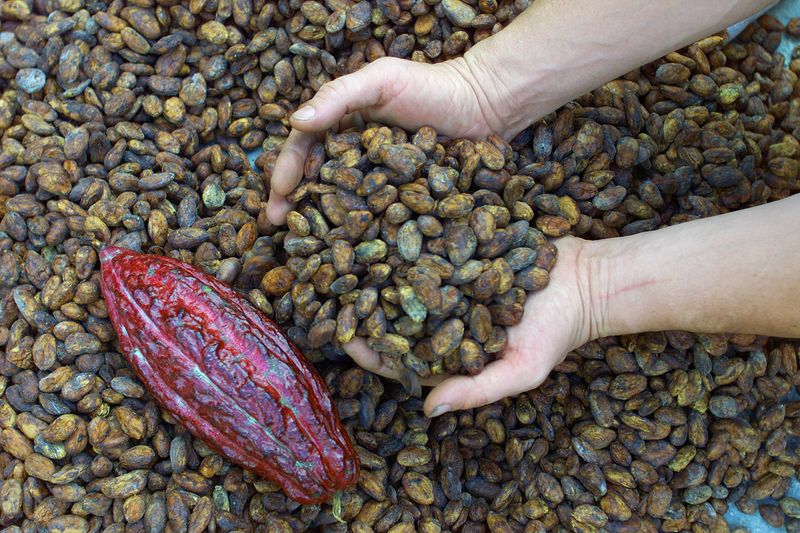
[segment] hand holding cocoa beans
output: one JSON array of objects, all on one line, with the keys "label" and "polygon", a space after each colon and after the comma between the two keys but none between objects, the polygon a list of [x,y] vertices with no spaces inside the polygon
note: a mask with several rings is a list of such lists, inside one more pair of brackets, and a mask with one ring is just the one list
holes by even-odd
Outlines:
[{"label": "hand holding cocoa beans", "polygon": [[[593,318],[588,313],[593,310],[584,297],[588,295],[585,265],[578,263],[582,246],[586,241],[568,236],[555,241],[559,251],[559,259],[550,274],[550,282],[545,288],[528,296],[522,320],[519,324],[508,329],[508,342],[499,359],[488,364],[479,374],[471,376],[438,376],[422,381],[428,385],[436,385],[426,398],[424,409],[428,416],[439,416],[450,411],[479,407],[538,387],[568,352],[590,340]],[[380,354],[370,349],[363,339],[358,338],[343,346],[349,355],[363,368],[392,379],[401,379],[401,373],[396,367],[386,364]]]},{"label": "hand holding cocoa beans", "polygon": [[[477,407],[536,388],[569,352],[591,340],[610,336],[665,330],[772,335],[782,337],[800,337],[800,315],[794,297],[800,290],[800,279],[794,267],[800,257],[800,227],[796,215],[800,197],[794,196],[762,206],[625,237],[591,242],[569,236],[556,240],[560,257],[550,273],[550,282],[545,288],[528,296],[521,323],[508,329],[508,342],[500,357],[474,376],[452,376],[438,382],[425,401],[425,413],[435,417],[449,411]],[[343,347],[361,367],[397,380],[401,376],[360,340]]]},{"label": "hand holding cocoa beans", "polygon": [[[638,52],[626,52],[591,69],[584,69],[585,61],[576,61],[572,51],[552,49],[559,40],[546,38],[560,33],[557,12],[534,5],[501,33],[478,43],[460,59],[431,66],[392,58],[381,59],[352,74],[331,81],[291,117],[292,131],[274,167],[267,213],[272,223],[283,223],[292,206],[287,198],[307,172],[312,149],[326,130],[377,120],[408,129],[430,124],[442,135],[479,138],[489,133],[509,138],[560,104],[585,91],[582,84],[592,87],[641,64],[652,53],[664,53],[657,47],[666,46],[669,51],[679,45],[674,39],[684,40],[683,33],[665,32]],[[476,407],[539,385],[567,352],[600,333],[592,330],[589,269],[573,260],[573,273],[559,275],[564,287],[554,286],[527,299],[523,322],[510,328],[502,358],[489,365],[478,375],[447,378],[437,375],[422,380],[425,384],[439,383],[426,402],[426,413],[434,416],[453,409]],[[362,366],[385,376],[403,378],[401,368],[388,364],[358,336],[341,346]],[[702,11],[707,8],[698,5],[677,17],[698,19],[692,24],[682,21],[680,30],[687,34],[695,30],[705,33],[719,28],[706,27],[708,17],[692,17],[692,9]],[[571,67],[581,65],[580,76],[552,76],[553,67],[563,62]],[[531,55],[509,54],[509,50],[532,38],[542,40],[531,42]],[[619,25],[632,27],[656,13],[650,13]],[[562,241],[566,247],[577,249],[583,246],[578,241]],[[551,61],[536,63],[536,56],[546,52]],[[540,301],[544,314],[529,310]],[[539,83],[545,70],[554,80]],[[555,319],[562,306],[569,318]],[[756,10],[757,1],[740,9]],[[734,22],[717,18],[713,24]],[[647,32],[636,32],[639,39]]]},{"label": "hand holding cocoa beans", "polygon": [[312,99],[292,115],[291,124],[294,128],[287,139],[275,166],[268,205],[268,215],[272,223],[283,224],[291,206],[285,197],[296,187],[303,175],[303,168],[312,145],[322,139],[325,131],[368,121],[384,122],[413,131],[424,125],[431,125],[440,133],[448,136],[481,139],[492,133],[500,133],[502,126],[499,117],[493,116],[491,104],[476,96],[481,93],[478,83],[467,62],[460,58],[436,64],[429,64],[386,57],[367,65],[359,71],[336,79],[323,86]]}]

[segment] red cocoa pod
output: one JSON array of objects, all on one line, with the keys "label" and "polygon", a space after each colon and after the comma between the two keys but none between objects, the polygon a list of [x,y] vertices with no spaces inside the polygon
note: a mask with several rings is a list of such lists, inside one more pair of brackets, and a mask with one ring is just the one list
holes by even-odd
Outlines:
[{"label": "red cocoa pod", "polygon": [[301,503],[321,503],[358,480],[359,463],[348,434],[342,426],[321,376],[276,325],[230,287],[188,264],[169,258],[140,254],[113,246],[101,251],[102,290],[122,351],[136,373],[159,403],[184,426],[221,455],[267,479],[278,482],[288,496]]}]

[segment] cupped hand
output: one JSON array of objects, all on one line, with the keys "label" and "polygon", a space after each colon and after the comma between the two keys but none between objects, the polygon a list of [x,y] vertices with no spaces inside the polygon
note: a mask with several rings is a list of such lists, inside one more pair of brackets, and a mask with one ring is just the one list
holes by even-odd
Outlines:
[{"label": "cupped hand", "polygon": [[305,160],[312,145],[323,137],[325,130],[348,126],[353,123],[375,121],[412,130],[428,125],[447,136],[480,139],[492,133],[505,134],[501,120],[476,73],[477,67],[464,57],[436,64],[428,64],[395,58],[385,57],[368,64],[356,72],[336,79],[322,86],[315,96],[296,111],[290,118],[292,129],[279,154],[270,182],[271,189],[267,207],[268,219],[275,224],[282,224],[291,208],[286,198],[302,179]]},{"label": "cupped hand", "polygon": [[[486,366],[479,374],[472,376],[446,376],[423,380],[423,384],[435,386],[425,400],[424,409],[427,416],[438,416],[446,412],[482,406],[538,387],[547,377],[553,368],[563,360],[567,353],[592,339],[597,328],[589,300],[589,269],[583,253],[585,241],[572,237],[565,237],[555,241],[559,254],[547,287],[530,295],[526,302],[522,322],[508,329],[508,343],[498,359]],[[345,351],[363,368],[388,378],[400,379],[399,369],[386,364],[379,354],[369,349],[364,339],[356,339],[344,346]]]},{"label": "cupped hand", "polygon": [[[477,74],[482,69],[463,57],[434,65],[393,58],[382,58],[353,73],[327,83],[289,119],[293,129],[281,150],[270,181],[271,190],[267,208],[268,219],[275,224],[283,224],[292,206],[286,198],[300,182],[309,150],[331,128],[345,128],[355,123],[380,122],[412,130],[428,125],[447,136],[481,139],[492,133],[508,138],[517,132],[507,128],[500,118],[508,114],[497,107],[497,91],[485,86]],[[528,297],[522,322],[508,330],[508,344],[497,360],[489,364],[476,376],[439,376],[421,381],[425,385],[435,385],[425,401],[425,412],[430,416],[437,416],[449,411],[477,407],[538,387],[569,351],[590,340],[591,318],[585,296],[587,283],[580,259],[584,241],[566,236],[558,241],[559,257],[546,288]],[[357,338],[343,347],[362,368],[392,379],[401,379],[401,369],[389,364],[367,346],[365,339]]]}]

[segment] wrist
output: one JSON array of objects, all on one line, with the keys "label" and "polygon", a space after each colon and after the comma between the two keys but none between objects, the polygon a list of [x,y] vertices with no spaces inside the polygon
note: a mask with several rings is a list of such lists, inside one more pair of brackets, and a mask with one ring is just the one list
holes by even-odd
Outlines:
[{"label": "wrist", "polygon": [[576,278],[582,306],[582,312],[580,332],[582,342],[587,342],[610,335],[609,313],[608,300],[605,296],[608,292],[608,288],[610,284],[609,275],[612,271],[609,259],[603,249],[607,247],[605,242],[581,240],[581,246],[576,265]]},{"label": "wrist", "polygon": [[571,236],[565,236],[553,241],[558,250],[558,258],[554,267],[550,273],[550,282],[546,290],[558,292],[553,295],[553,299],[566,307],[557,309],[566,319],[562,325],[567,328],[569,345],[565,348],[569,351],[600,337],[608,335],[607,314],[605,309],[598,305],[603,300],[598,297],[605,289],[600,287],[599,271],[606,268],[606,258],[597,248],[594,242]]},{"label": "wrist", "polygon": [[642,244],[647,240],[636,236],[594,241],[584,241],[578,267],[578,281],[584,304],[585,335],[590,340],[616,335],[622,335],[649,331],[664,326],[656,315],[663,310],[654,305],[654,290],[658,277],[653,268],[654,262],[649,259],[649,247]]},{"label": "wrist", "polygon": [[[451,61],[475,95],[484,118],[493,132],[508,140],[540,118],[525,107],[521,93],[509,79],[522,77],[523,73],[519,72],[512,76],[506,71],[503,52],[491,43],[495,36],[480,42],[471,48],[462,56]],[[528,79],[531,72],[525,72],[524,77]]]},{"label": "wrist", "polygon": [[[724,321],[718,323],[716,314],[708,312],[713,306],[702,294],[718,282],[714,269],[707,269],[708,259],[703,252],[711,247],[706,239],[688,224],[630,236],[586,242],[579,278],[585,286],[589,332],[592,339],[609,336],[633,334],[649,331],[684,330],[716,332],[724,329]],[[693,279],[688,280],[688,273],[692,273]]]},{"label": "wrist", "polygon": [[482,64],[469,55],[469,50],[466,54],[439,64],[441,68],[451,69],[463,85],[465,93],[469,99],[474,98],[474,104],[478,115],[477,119],[483,122],[484,127],[478,127],[476,137],[484,137],[490,133],[494,133],[502,136],[505,129],[502,108],[495,93],[495,88],[489,80],[489,76]]}]

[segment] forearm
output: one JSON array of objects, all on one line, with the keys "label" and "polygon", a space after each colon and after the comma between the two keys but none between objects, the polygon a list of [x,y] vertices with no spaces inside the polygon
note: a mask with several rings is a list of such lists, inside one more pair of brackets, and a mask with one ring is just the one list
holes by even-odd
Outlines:
[{"label": "forearm", "polygon": [[776,0],[607,0],[537,0],[506,28],[490,38],[478,43],[465,54],[464,60],[479,81],[478,93],[495,112],[500,115],[512,135],[568,101],[657,58],[725,28],[772,4]]},{"label": "forearm", "polygon": [[587,295],[591,305],[591,337],[628,334],[646,331],[683,330],[712,333],[727,332],[758,334],[800,338],[800,195],[766,205],[627,237],[586,243],[583,252]]}]

